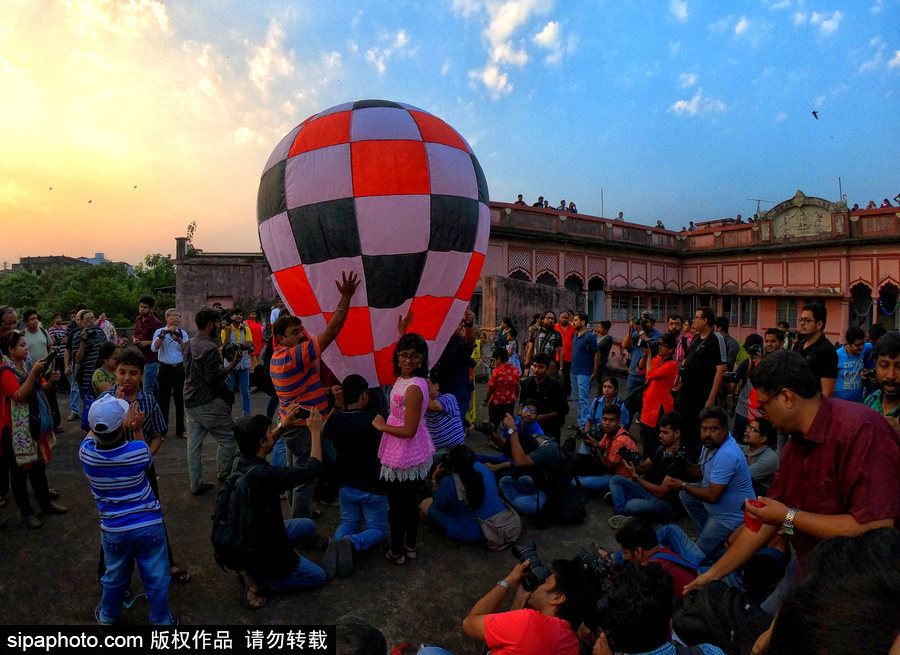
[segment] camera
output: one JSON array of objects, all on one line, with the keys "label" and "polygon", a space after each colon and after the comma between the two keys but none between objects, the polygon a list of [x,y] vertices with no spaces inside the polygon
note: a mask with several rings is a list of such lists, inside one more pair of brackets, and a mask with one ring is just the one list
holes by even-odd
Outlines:
[{"label": "camera", "polygon": [[241,355],[242,351],[240,344],[232,342],[225,345],[222,352],[224,360],[230,362],[234,360],[237,357]]},{"label": "camera", "polygon": [[604,578],[608,576],[612,569],[612,564],[610,560],[599,556],[599,546],[593,542],[590,549],[580,548],[576,555],[577,559],[582,562],[586,569],[595,573]]},{"label": "camera", "polygon": [[622,445],[619,449],[617,454],[626,462],[630,463],[635,467],[643,461],[643,457],[640,452],[629,449]]},{"label": "camera", "polygon": [[737,384],[740,380],[737,371],[729,371],[724,374],[722,379],[724,384]]},{"label": "camera", "polygon": [[472,424],[472,429],[485,435],[492,435],[494,432],[494,425],[488,421]]},{"label": "camera", "polygon": [[537,552],[536,546],[534,540],[512,546],[511,552],[520,562],[529,561],[529,564],[522,579],[522,585],[525,590],[531,592],[535,590],[543,584],[552,573],[549,567],[544,565]]},{"label": "camera", "polygon": [[657,349],[659,343],[658,339],[648,339],[639,336],[636,341],[636,347],[643,348],[648,347],[652,350]]},{"label": "camera", "polygon": [[877,387],[878,385],[875,369],[863,369],[861,373],[861,379],[864,385],[871,387]]}]

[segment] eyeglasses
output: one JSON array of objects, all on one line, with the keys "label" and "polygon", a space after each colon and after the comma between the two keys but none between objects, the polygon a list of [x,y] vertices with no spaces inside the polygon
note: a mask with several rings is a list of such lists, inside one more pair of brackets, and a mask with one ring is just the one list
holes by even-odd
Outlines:
[{"label": "eyeglasses", "polygon": [[536,410],[529,408],[522,408],[521,411],[522,414],[535,414]]},{"label": "eyeglasses", "polygon": [[[754,433],[758,433],[761,431],[758,429],[748,425],[745,430],[745,433],[754,432]],[[768,399],[771,400],[771,399],[772,398]],[[765,401],[768,402],[768,401],[769,400]]]},{"label": "eyeglasses", "polygon": [[816,322],[814,318],[808,318],[800,317],[798,321],[800,325],[801,324],[815,323]]},{"label": "eyeglasses", "polygon": [[402,360],[417,361],[421,360],[424,356],[420,353],[411,353],[401,352],[397,354],[398,360]]},{"label": "eyeglasses", "polygon": [[766,406],[776,397],[781,395],[785,388],[778,389],[778,391],[763,402],[759,404],[757,408],[763,415],[767,415],[767,411]]}]

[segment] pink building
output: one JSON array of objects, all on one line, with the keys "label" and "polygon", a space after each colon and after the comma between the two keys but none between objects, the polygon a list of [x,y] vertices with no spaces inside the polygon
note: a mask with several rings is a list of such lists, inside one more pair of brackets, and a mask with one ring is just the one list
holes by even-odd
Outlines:
[{"label": "pink building", "polygon": [[491,203],[491,236],[481,282],[481,297],[472,300],[481,309],[484,325],[497,325],[505,314],[521,320],[540,308],[518,290],[512,303],[509,294],[496,291],[510,278],[568,290],[572,303],[553,306],[587,310],[592,320],[610,319],[616,338],[624,336],[629,318],[648,308],[660,321],[673,312],[690,317],[698,306],[711,305],[717,313],[727,316],[738,341],[751,331],[761,332],[783,320],[795,327],[803,303],[814,300],[824,303],[828,311],[827,337],[833,341],[843,341],[843,333],[850,324],[867,326],[879,321],[888,329],[895,329],[900,283],[900,207],[848,212],[847,206],[798,193],[761,215],[756,222],[738,224],[730,220],[699,224],[697,230],[677,232],[595,217],[501,203]]}]

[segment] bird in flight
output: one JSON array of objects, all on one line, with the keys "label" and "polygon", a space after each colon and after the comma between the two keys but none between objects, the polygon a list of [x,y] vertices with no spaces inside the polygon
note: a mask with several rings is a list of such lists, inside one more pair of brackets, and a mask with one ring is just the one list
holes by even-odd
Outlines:
[{"label": "bird in flight", "polygon": [[814,110],[811,112],[815,119],[818,120],[818,111],[816,110]]}]

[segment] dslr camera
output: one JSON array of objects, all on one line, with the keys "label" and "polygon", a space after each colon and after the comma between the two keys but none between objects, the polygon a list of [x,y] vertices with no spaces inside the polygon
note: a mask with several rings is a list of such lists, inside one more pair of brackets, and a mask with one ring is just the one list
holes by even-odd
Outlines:
[{"label": "dslr camera", "polygon": [[223,357],[226,362],[230,362],[242,354],[242,349],[240,344],[235,342],[230,342],[224,346],[222,353]]},{"label": "dslr camera", "polygon": [[529,564],[522,579],[522,586],[527,592],[532,592],[542,585],[552,573],[551,569],[545,565],[540,558],[537,552],[536,546],[534,541],[528,541],[512,547],[511,552],[520,562],[529,561]]},{"label": "dslr camera", "polygon": [[643,461],[643,457],[641,453],[623,446],[619,448],[619,449],[617,454],[626,462],[630,463],[635,467]]}]

